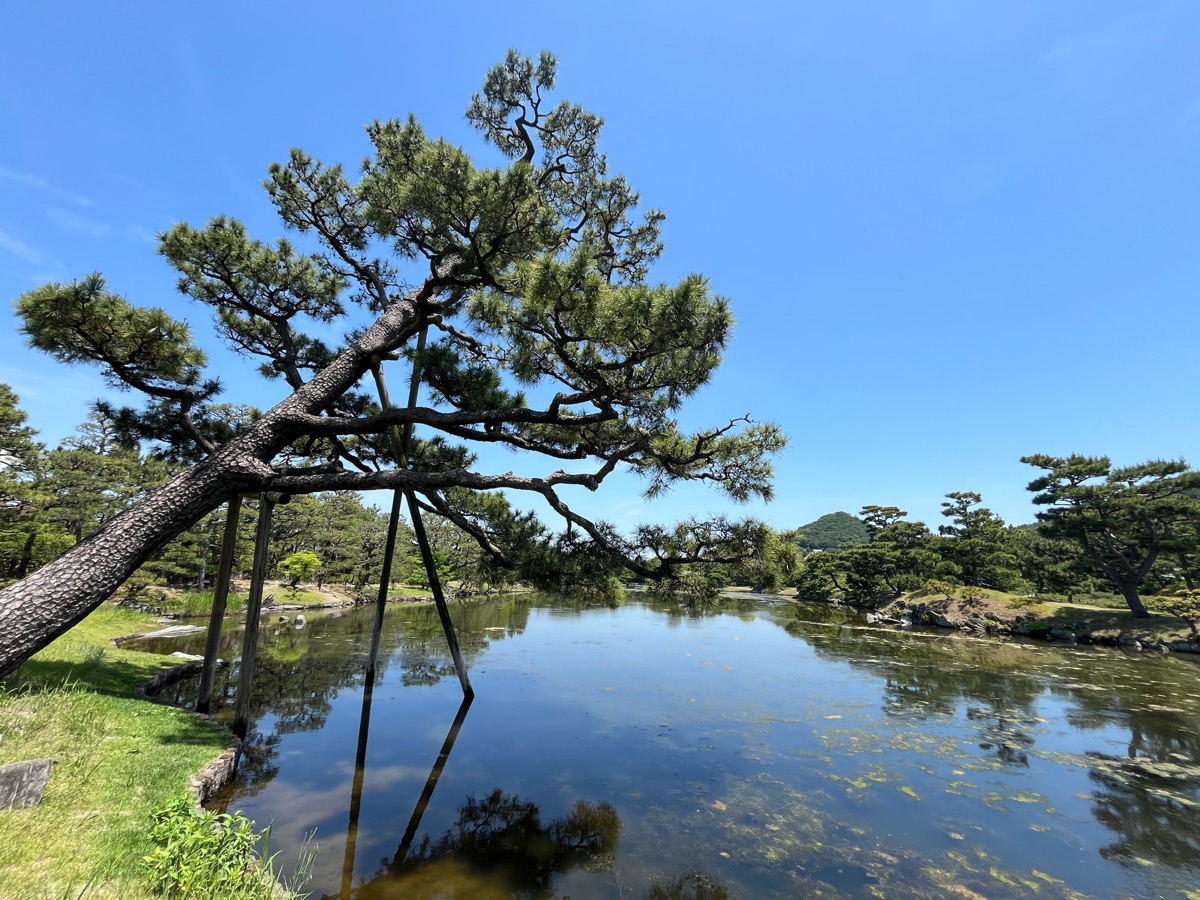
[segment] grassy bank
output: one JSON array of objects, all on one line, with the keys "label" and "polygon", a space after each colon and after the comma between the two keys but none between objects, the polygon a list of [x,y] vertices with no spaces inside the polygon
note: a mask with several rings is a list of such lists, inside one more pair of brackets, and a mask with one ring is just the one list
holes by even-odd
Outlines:
[{"label": "grassy bank", "polygon": [[[310,584],[298,586],[294,589],[279,581],[266,581],[264,585],[264,605],[283,606],[323,607],[347,605],[354,602],[354,588],[348,585],[326,585],[321,590]],[[193,617],[208,617],[212,607],[215,592],[211,589],[200,591],[151,586],[142,595],[140,602],[169,614]],[[234,581],[227,602],[227,613],[231,615],[243,612],[248,594],[249,584]],[[394,585],[389,592],[393,600],[408,598],[424,598],[430,595],[430,589],[409,585]],[[370,589],[370,598],[373,603],[374,589]]]},{"label": "grassy bank", "polygon": [[1168,613],[1164,598],[1149,596],[1144,599],[1152,614],[1149,618],[1135,618],[1122,600],[1108,596],[1092,598],[1080,603],[1014,594],[989,589],[946,586],[945,590],[928,589],[910,594],[884,608],[883,612],[902,617],[918,603],[957,627],[980,619],[1010,628],[1015,632],[1037,636],[1078,636],[1087,642],[1115,644],[1122,635],[1147,646],[1197,642],[1197,637],[1186,621]]},{"label": "grassy bank", "polygon": [[0,684],[0,764],[45,756],[56,760],[43,802],[35,808],[0,813],[0,897],[15,900],[26,898],[150,898],[141,861],[152,849],[149,833],[151,808],[185,792],[190,777],[227,746],[225,733],[194,715],[147,700],[137,691],[140,684],[172,664],[163,656],[111,648],[109,637],[157,628],[151,616],[120,611],[106,604]]}]

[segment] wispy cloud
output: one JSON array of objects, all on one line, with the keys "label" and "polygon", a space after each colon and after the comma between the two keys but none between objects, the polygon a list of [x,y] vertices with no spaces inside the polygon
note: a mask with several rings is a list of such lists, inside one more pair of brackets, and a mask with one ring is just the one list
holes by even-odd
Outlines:
[{"label": "wispy cloud", "polygon": [[0,364],[0,381],[16,391],[23,408],[35,422],[43,440],[53,445],[71,433],[88,412],[92,402],[104,393],[104,384],[99,373],[83,368],[73,368],[40,360],[26,361],[19,365]]},{"label": "wispy cloud", "polygon": [[1107,54],[1120,43],[1119,32],[1111,30],[1106,31],[1058,38],[1043,55],[1043,59],[1049,63],[1075,62],[1084,58],[1090,58]]},{"label": "wispy cloud", "polygon": [[42,266],[49,262],[48,258],[35,248],[4,230],[0,229],[0,250],[5,251],[31,265]]},{"label": "wispy cloud", "polygon": [[158,241],[158,237],[155,231],[139,225],[135,225],[128,228],[128,233],[133,237],[144,242],[157,245]]},{"label": "wispy cloud", "polygon": [[109,230],[108,224],[97,220],[82,216],[72,212],[58,208],[48,208],[46,212],[47,217],[56,224],[62,227],[95,237]]},{"label": "wispy cloud", "polygon": [[39,284],[63,279],[67,272],[66,267],[59,261],[11,232],[0,228],[0,261],[4,261],[7,256],[20,262],[7,264],[2,271],[5,275],[26,283]]},{"label": "wispy cloud", "polygon": [[84,196],[58,188],[53,185],[40,176],[30,173],[13,170],[0,166],[0,180],[6,181],[50,195],[63,202],[81,206],[89,207],[94,205],[90,199]]}]

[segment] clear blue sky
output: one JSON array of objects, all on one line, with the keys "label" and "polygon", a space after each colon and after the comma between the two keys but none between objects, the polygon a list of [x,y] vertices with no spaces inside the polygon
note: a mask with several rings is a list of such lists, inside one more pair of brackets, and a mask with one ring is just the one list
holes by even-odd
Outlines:
[{"label": "clear blue sky", "polygon": [[[5,3],[0,19],[0,295],[9,300],[43,283],[101,271],[115,290],[188,319],[223,372],[228,398],[268,405],[280,388],[259,384],[251,366],[232,363],[209,336],[206,313],[175,294],[173,273],[155,254],[154,233],[182,220],[199,225],[218,212],[240,217],[262,239],[281,233],[260,183],[268,165],[294,146],[353,168],[366,152],[365,123],[415,112],[429,133],[477,146],[461,116],[472,92],[510,46],[532,55],[547,48],[560,58],[559,92],[607,118],[603,148],[649,204],[665,210],[667,252],[653,275],[664,281],[698,270],[733,301],[739,327],[720,374],[685,417],[693,427],[745,413],[781,422],[792,442],[778,461],[777,501],[740,509],[788,528],[834,510],[893,503],[936,526],[944,493],[972,489],[1009,522],[1031,521],[1024,454],[1106,454],[1121,464],[1180,455],[1200,464],[1197,337],[1200,333],[1200,4],[1193,2],[658,3],[409,4],[405,3],[44,3]],[[9,312],[0,336],[0,381],[11,383],[49,444],[70,433],[104,385],[90,369],[64,369],[24,346]],[[717,494],[684,488],[648,508],[627,479],[586,501],[586,511],[622,524],[730,510]]]}]

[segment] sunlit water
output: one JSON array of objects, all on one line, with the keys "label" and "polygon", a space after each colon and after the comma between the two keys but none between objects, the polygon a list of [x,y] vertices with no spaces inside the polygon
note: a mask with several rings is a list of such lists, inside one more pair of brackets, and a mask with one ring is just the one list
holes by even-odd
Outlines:
[{"label": "sunlit water", "polygon": [[[389,608],[381,673],[365,705],[363,670],[370,629],[370,611],[264,628],[249,754],[223,803],[271,827],[270,849],[286,871],[307,833],[316,832],[313,897],[791,897],[795,896],[1196,897],[1200,878],[1200,669],[1193,660],[865,627],[841,611],[743,600],[700,615],[632,600],[617,609],[595,609],[539,597],[453,608],[476,697],[450,738],[462,696],[432,608]],[[367,737],[360,779],[355,764],[364,730]]]}]

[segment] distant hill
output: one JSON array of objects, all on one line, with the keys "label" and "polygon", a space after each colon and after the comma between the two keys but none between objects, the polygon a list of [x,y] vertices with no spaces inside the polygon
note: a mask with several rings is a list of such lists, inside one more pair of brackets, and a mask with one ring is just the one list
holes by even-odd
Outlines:
[{"label": "distant hill", "polygon": [[868,535],[866,526],[861,520],[848,513],[840,511],[825,515],[814,521],[797,529],[797,543],[804,550],[830,550],[853,544],[867,543]]}]

